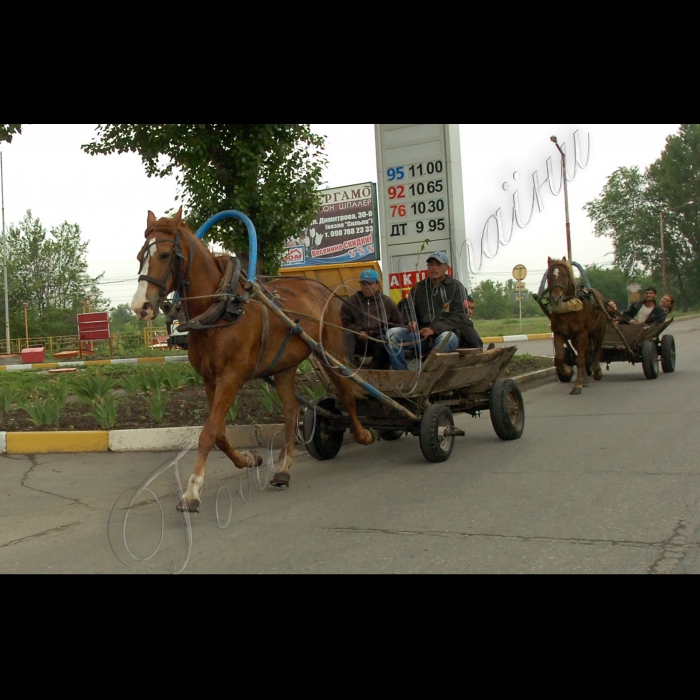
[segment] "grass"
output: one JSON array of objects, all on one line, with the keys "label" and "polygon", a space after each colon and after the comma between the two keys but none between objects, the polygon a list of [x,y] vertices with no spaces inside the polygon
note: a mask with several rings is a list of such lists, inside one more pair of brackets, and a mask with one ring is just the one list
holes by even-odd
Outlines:
[{"label": "grass", "polygon": [[551,332],[549,321],[545,316],[538,317],[522,318],[522,327],[519,318],[486,320],[478,319],[475,314],[474,325],[476,330],[482,338],[509,335],[547,333]]},{"label": "grass", "polygon": [[[522,327],[519,318],[498,319],[488,320],[478,318],[478,309],[474,319],[475,327],[481,338],[502,336],[507,335],[529,334],[550,333],[551,329],[549,321],[544,315],[537,317],[522,318]],[[676,309],[673,314],[674,318],[680,318],[684,316],[699,314],[698,310],[681,311],[680,309]]]}]

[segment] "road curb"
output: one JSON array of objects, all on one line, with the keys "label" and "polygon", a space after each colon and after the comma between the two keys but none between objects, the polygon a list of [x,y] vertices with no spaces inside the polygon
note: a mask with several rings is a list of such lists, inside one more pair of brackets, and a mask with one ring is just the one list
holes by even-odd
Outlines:
[{"label": "road curb", "polygon": [[[190,439],[196,444],[203,426],[189,426],[178,428],[129,429],[125,430],[9,432],[0,431],[0,454],[32,454],[98,452],[150,452],[173,451],[183,440]],[[237,449],[266,448],[273,437],[275,447],[281,447],[284,430],[284,424],[231,425],[227,429],[227,436]],[[512,378],[520,385],[526,385],[538,379],[542,379],[555,374],[555,368],[551,367]],[[347,432],[346,439],[354,440]]]},{"label": "road curb", "polygon": [[166,363],[189,362],[188,355],[177,355],[175,356],[151,357],[116,359],[106,360],[71,361],[61,362],[8,365],[0,365],[0,371],[17,371],[37,369],[58,369],[76,367],[133,364]]},{"label": "road curb", "polygon": [[481,339],[484,344],[492,342],[496,343],[507,342],[519,342],[531,340],[537,340],[552,339],[554,334],[550,333],[529,334],[513,335],[504,336],[482,337]]}]

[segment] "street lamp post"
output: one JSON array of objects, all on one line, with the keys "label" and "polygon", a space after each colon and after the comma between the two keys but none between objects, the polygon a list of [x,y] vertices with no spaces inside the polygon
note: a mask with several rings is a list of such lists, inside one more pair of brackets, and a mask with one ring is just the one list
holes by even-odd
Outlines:
[{"label": "street lamp post", "polygon": [[[668,289],[666,267],[665,245],[663,223],[663,210],[660,213],[660,230],[661,246],[662,268],[662,275],[663,289],[664,293],[667,293]],[[668,213],[690,204],[694,204],[694,199],[687,202],[676,207],[666,210]]]},{"label": "street lamp post", "polygon": [[0,151],[0,197],[2,201],[2,235],[3,257],[4,298],[5,308],[5,321],[6,351],[9,355],[11,351],[10,346],[10,333],[9,312],[8,293],[7,270],[7,251],[5,231],[4,208],[4,183],[2,163],[2,151]]},{"label": "street lamp post", "polygon": [[562,167],[562,172],[564,191],[565,210],[566,220],[567,252],[569,261],[572,261],[570,229],[568,203],[567,176],[565,153],[558,144],[556,136],[551,136],[550,140],[555,144],[561,155]]}]

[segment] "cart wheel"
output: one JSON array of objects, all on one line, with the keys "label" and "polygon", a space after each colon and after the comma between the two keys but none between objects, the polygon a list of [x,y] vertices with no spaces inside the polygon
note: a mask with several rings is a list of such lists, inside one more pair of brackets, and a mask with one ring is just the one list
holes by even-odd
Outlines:
[{"label": "cart wheel", "polygon": [[649,340],[643,342],[641,350],[642,360],[642,365],[644,374],[647,379],[655,379],[658,375],[658,369],[657,365],[658,359],[658,351],[655,343]]},{"label": "cart wheel", "polygon": [[[338,453],[342,445],[344,429],[333,428],[332,420],[318,413],[311,408],[307,408],[303,421],[303,432],[307,450],[316,460],[326,460],[334,458]],[[330,411],[334,413],[338,413],[333,399],[329,397],[322,397],[313,400],[313,404]]]},{"label": "cart wheel", "polygon": [[503,440],[512,440],[520,438],[523,432],[525,416],[522,394],[517,383],[513,379],[500,377],[494,383],[490,391],[489,404],[491,421],[497,436]]},{"label": "cart wheel", "polygon": [[672,335],[664,335],[661,339],[660,350],[661,364],[663,372],[666,373],[674,372],[676,359],[675,342]]},{"label": "cart wheel", "polygon": [[432,404],[427,408],[422,417],[419,436],[420,448],[425,459],[431,462],[441,462],[448,460],[454,445],[454,435],[445,435],[445,430],[453,428],[454,422],[450,409],[445,404]]},{"label": "cart wheel", "polygon": [[402,430],[398,430],[384,429],[378,431],[380,438],[387,441],[394,441],[400,439],[405,432]]}]

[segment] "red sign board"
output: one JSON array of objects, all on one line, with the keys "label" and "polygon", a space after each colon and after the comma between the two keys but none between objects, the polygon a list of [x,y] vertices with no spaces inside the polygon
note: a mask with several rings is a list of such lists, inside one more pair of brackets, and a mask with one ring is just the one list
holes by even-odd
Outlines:
[{"label": "red sign board", "polygon": [[[427,270],[392,273],[389,278],[389,285],[391,297],[396,301],[395,297],[400,293],[399,299],[407,297],[412,287],[418,282],[428,277],[428,271]],[[452,268],[448,268],[448,274],[452,275]]]},{"label": "red sign board", "polygon": [[100,340],[110,339],[109,321],[107,312],[94,312],[92,313],[85,313],[77,315],[79,338],[80,341]]}]

